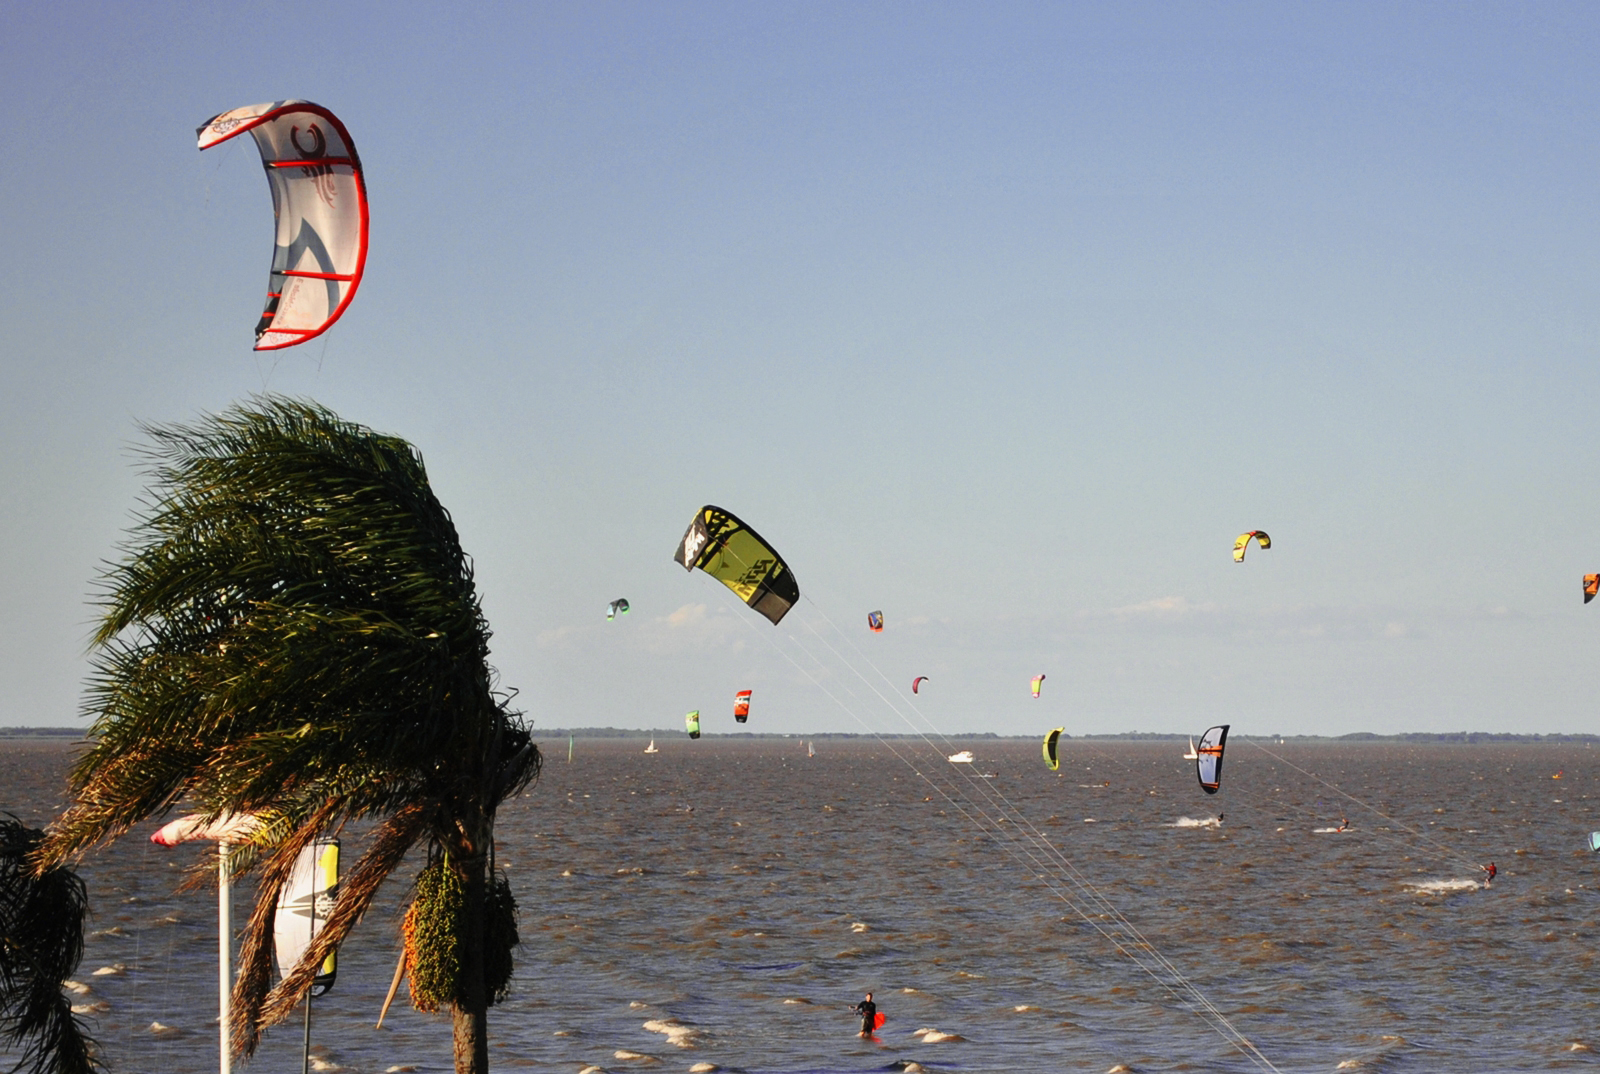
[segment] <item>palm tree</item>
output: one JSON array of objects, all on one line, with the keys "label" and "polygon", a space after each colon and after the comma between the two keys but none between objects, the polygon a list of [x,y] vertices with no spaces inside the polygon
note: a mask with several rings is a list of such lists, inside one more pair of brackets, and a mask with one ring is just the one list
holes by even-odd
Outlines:
[{"label": "palm tree", "polygon": [[[408,442],[343,420],[318,405],[269,395],[188,426],[146,427],[151,486],[121,559],[105,572],[86,711],[93,717],[92,746],[71,769],[72,800],[35,860],[43,868],[127,833],[132,825],[186,802],[211,816],[254,813],[263,820],[237,867],[260,869],[257,900],[243,940],[233,1002],[233,1038],[240,1053],[253,1053],[263,1029],[285,1019],[306,994],[319,964],[363,916],[381,884],[416,844],[426,845],[428,864],[407,922],[414,1003],[452,1008],[456,1070],[476,1074],[487,1070],[486,1012],[505,992],[516,935],[514,902],[493,861],[496,806],[537,777],[541,755],[487,663],[490,634],[452,519],[433,494],[420,455]],[[373,822],[369,845],[343,882],[324,929],[289,975],[272,987],[272,911],[300,850],[321,834],[362,818]]]},{"label": "palm tree", "polygon": [[45,836],[43,832],[25,827],[16,817],[0,816],[0,1040],[21,1049],[18,1069],[44,1074],[89,1074],[98,1069],[91,1040],[73,1014],[69,1000],[61,993],[63,984],[77,968],[83,954],[83,927],[87,911],[86,888],[74,872],[60,866],[35,875],[28,860]]}]

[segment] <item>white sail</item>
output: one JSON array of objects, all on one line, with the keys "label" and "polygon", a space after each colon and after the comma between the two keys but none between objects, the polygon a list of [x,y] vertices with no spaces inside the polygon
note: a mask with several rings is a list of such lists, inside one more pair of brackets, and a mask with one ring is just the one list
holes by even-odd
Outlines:
[{"label": "white sail", "polygon": [[[291,973],[331,913],[337,893],[339,843],[335,840],[320,840],[303,850],[279,899],[274,924],[274,946],[280,974],[285,977]],[[313,982],[313,995],[319,995],[331,988],[335,977],[335,955],[330,953],[320,968]]]}]

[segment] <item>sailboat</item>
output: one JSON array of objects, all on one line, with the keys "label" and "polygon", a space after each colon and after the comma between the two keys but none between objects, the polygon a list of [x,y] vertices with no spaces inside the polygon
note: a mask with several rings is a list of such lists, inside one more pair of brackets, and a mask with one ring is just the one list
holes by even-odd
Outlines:
[{"label": "sailboat", "polygon": [[652,739],[647,747],[644,751],[647,754],[651,754],[658,753],[659,751],[653,739]]},{"label": "sailboat", "polygon": [[808,757],[815,757],[814,740],[808,744]]},{"label": "sailboat", "polygon": [[1183,760],[1197,760],[1198,756],[1192,736],[1189,738],[1189,745],[1188,752],[1183,755]]}]

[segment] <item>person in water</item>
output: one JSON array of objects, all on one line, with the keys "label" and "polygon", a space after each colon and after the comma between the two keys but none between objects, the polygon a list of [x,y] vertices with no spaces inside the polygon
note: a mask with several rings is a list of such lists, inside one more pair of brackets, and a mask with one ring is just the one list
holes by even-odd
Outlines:
[{"label": "person in water", "polygon": [[876,1020],[877,1010],[870,991],[865,994],[865,999],[852,1008],[852,1012],[860,1014],[862,1018],[862,1027],[860,1035],[864,1037],[871,1035],[876,1028]]},{"label": "person in water", "polygon": [[1484,890],[1490,888],[1492,881],[1497,874],[1497,869],[1494,861],[1479,868],[1486,873],[1483,883]]}]

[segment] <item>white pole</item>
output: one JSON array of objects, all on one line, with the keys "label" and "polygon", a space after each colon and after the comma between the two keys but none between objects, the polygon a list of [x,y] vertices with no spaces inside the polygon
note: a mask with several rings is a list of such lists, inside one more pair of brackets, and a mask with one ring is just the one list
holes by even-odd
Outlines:
[{"label": "white pole", "polygon": [[230,1006],[231,992],[231,880],[229,866],[229,843],[219,841],[219,899],[218,910],[219,932],[219,1015],[220,1037],[220,1074],[231,1074]]}]

